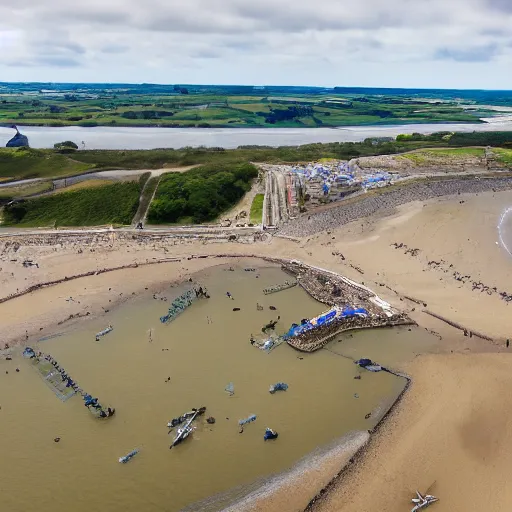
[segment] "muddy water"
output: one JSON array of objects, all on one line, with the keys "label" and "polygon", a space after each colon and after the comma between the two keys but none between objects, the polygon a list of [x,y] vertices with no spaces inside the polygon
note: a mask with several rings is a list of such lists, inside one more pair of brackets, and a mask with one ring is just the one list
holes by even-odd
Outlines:
[{"label": "muddy water", "polygon": [[[402,390],[403,380],[386,373],[364,375],[360,381],[352,378],[359,372],[351,360],[327,350],[304,356],[283,344],[268,355],[249,344],[250,333],[260,333],[262,325],[279,315],[281,332],[293,322],[326,309],[297,287],[265,297],[261,289],[289,278],[275,267],[249,272],[216,268],[201,275],[200,282],[208,288],[212,298],[194,303],[187,311],[166,327],[158,319],[166,312],[169,302],[142,296],[97,320],[86,321],[77,331],[38,344],[40,350],[52,354],[82,388],[118,410],[113,418],[101,421],[92,417],[77,395],[63,404],[44,384],[36,372],[19,355],[12,361],[0,361],[0,454],[1,510],[47,512],[62,509],[84,512],[99,508],[112,511],[175,511],[204,498],[290,467],[299,458],[349,431],[370,429],[385,404]],[[203,404],[217,421],[211,426],[200,420],[192,437],[169,451],[168,420]],[[289,391],[270,395],[267,387],[280,380],[289,383]],[[263,442],[264,427],[276,428],[280,435],[276,442]],[[258,419],[238,434],[238,420],[257,413]],[[118,464],[119,457],[138,447],[141,452],[126,465]],[[115,330],[96,343],[93,335],[111,322]],[[230,381],[235,385],[235,396],[229,397],[223,390]],[[176,297],[178,288],[168,288],[161,296]],[[393,331],[379,331],[382,346]],[[148,329],[152,329],[153,342],[148,341]],[[256,301],[265,307],[263,311],[256,310]],[[369,420],[364,417],[370,411],[376,411]],[[269,311],[269,305],[277,306],[277,311]],[[235,300],[225,297],[229,290]]]}]

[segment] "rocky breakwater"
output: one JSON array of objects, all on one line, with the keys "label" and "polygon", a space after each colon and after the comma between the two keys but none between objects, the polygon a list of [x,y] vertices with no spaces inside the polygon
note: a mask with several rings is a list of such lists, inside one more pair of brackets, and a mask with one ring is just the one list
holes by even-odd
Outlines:
[{"label": "rocky breakwater", "polygon": [[315,328],[287,338],[287,343],[299,351],[312,352],[323,347],[335,336],[345,331],[359,329],[416,324],[407,315],[393,308],[369,289],[342,276],[322,269],[308,266],[300,262],[293,261],[283,264],[283,270],[294,276],[301,287],[315,299],[329,306],[345,310],[349,307],[353,310],[364,310],[365,314],[344,317],[340,315],[332,321],[315,327]]},{"label": "rocky breakwater", "polygon": [[7,142],[6,147],[11,148],[25,147],[29,147],[29,142],[28,137],[20,133],[17,127],[13,125],[12,128],[16,130],[16,133],[13,138],[12,138]]}]

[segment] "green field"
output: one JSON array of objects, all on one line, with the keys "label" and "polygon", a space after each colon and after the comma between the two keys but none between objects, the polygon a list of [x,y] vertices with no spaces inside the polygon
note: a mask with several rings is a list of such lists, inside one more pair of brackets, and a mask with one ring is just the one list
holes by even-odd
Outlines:
[{"label": "green field", "polygon": [[254,198],[251,206],[250,213],[250,223],[257,224],[261,224],[263,212],[264,194],[257,194]]},{"label": "green field", "polygon": [[112,224],[130,224],[138,206],[141,188],[139,183],[118,183],[96,188],[87,188],[28,200],[4,207],[3,216],[4,225],[15,225],[19,227],[64,226],[90,226]]},{"label": "green field", "polygon": [[512,104],[512,96],[482,96],[481,92],[474,92],[466,98],[472,108],[468,109],[460,105],[460,97],[465,94],[448,91],[359,90],[327,89],[311,87],[267,87],[263,90],[250,87],[224,86],[192,86],[118,85],[113,87],[109,84],[48,84],[53,91],[42,93],[42,84],[12,83],[0,83],[0,123],[9,124],[51,126],[151,126],[174,127],[326,127],[375,124],[452,122],[480,122],[481,117],[491,116],[495,113],[486,109],[485,104]]}]

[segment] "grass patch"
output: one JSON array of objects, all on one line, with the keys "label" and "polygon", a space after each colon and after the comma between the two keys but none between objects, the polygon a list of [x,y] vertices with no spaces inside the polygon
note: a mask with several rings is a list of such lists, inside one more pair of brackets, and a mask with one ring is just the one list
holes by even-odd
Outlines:
[{"label": "grass patch", "polygon": [[263,212],[264,194],[256,194],[253,200],[250,211],[250,222],[254,224],[261,224]]},{"label": "grass patch", "polygon": [[74,175],[82,173],[94,167],[93,163],[80,162],[73,160],[70,156],[51,150],[38,150],[27,148],[0,148],[0,178],[13,177],[17,179],[23,179],[43,177],[52,177]]},{"label": "grass patch", "polygon": [[503,164],[507,166],[512,168],[512,149],[511,149],[494,148],[493,151],[499,161]]},{"label": "grass patch", "polygon": [[106,186],[113,184],[112,180],[100,179],[88,179],[74,184],[67,187],[57,189],[54,194],[60,194],[80,190],[99,187]]},{"label": "grass patch", "polygon": [[484,158],[485,152],[483,148],[464,147],[462,148],[436,148],[420,150],[400,155],[400,158],[405,158],[413,162],[417,165],[430,165],[444,163],[450,163],[457,160],[463,162],[468,159]]},{"label": "grass patch", "polygon": [[42,181],[44,182],[29,183],[31,184],[16,186],[8,187],[4,187],[0,188],[0,199],[5,199],[20,198],[42,193],[52,190],[53,187],[51,181]]},{"label": "grass patch", "polygon": [[111,224],[129,225],[138,207],[141,186],[137,183],[117,183],[96,188],[89,188],[27,200],[4,208],[3,221],[5,225],[15,225],[20,227],[57,226],[89,226]]}]

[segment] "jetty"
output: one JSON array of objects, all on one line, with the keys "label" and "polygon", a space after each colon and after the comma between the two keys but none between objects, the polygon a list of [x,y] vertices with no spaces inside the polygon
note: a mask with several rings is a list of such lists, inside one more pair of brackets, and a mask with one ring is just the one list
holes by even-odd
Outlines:
[{"label": "jetty", "polygon": [[283,283],[279,284],[263,289],[263,293],[266,295],[279,292],[293,287],[297,286],[297,281],[286,281]]}]

